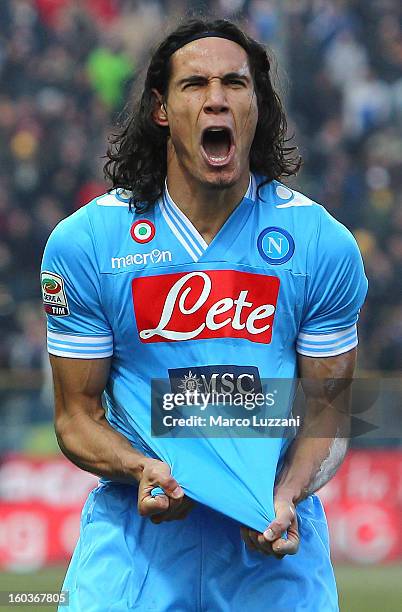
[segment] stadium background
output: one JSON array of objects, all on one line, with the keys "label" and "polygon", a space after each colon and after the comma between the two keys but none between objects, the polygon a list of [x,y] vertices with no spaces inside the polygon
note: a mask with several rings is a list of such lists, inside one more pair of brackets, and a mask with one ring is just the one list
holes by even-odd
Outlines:
[{"label": "stadium background", "polygon": [[[402,6],[398,0],[226,0],[210,1],[156,0],[0,0],[0,534],[0,590],[57,590],[77,532],[78,509],[94,479],[66,463],[58,454],[53,433],[50,376],[45,347],[45,324],[40,301],[38,273],[44,243],[57,222],[106,189],[101,174],[107,135],[155,41],[180,15],[193,10],[238,19],[248,32],[274,49],[280,64],[279,76],[290,117],[290,131],[295,133],[305,164],[292,185],[324,205],[354,232],[363,254],[370,283],[369,295],[360,320],[359,373],[372,380],[401,382],[402,352]],[[358,438],[343,470],[323,493],[329,517],[343,612],[379,610],[390,612],[401,610],[402,516],[402,480],[401,405],[392,414],[387,393],[381,398],[383,416],[394,429],[394,436]]]}]

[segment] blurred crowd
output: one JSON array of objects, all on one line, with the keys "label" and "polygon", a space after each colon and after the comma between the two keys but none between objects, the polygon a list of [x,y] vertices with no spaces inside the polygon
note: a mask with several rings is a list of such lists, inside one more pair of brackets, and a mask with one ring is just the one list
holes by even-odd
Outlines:
[{"label": "blurred crowd", "polygon": [[0,369],[42,368],[45,359],[44,340],[44,318],[40,304],[38,272],[45,240],[57,222],[105,190],[102,169],[108,134],[148,54],[149,47],[186,11],[200,11],[237,19],[250,34],[272,47],[279,58],[279,77],[290,118],[290,126],[305,162],[302,171],[290,184],[322,203],[355,233],[364,257],[371,288],[360,322],[360,368],[393,372],[402,368],[402,4],[397,0],[220,0],[208,2],[164,0],[0,0]]}]

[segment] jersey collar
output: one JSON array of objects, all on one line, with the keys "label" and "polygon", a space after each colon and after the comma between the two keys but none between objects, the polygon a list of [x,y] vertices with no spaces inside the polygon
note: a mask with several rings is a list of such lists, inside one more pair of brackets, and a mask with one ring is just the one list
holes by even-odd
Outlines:
[{"label": "jersey collar", "polygon": [[[172,199],[169,193],[165,179],[165,188],[162,196],[159,201],[160,210],[165,220],[176,237],[195,262],[197,262],[207,250],[209,246],[201,235],[191,222]],[[257,186],[255,176],[251,173],[248,187],[242,201],[246,199],[254,201],[256,197]]]}]

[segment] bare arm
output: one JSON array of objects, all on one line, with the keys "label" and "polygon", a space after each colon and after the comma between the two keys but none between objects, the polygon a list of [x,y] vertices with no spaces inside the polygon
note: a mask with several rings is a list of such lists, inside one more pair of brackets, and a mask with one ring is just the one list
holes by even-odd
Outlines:
[{"label": "bare arm", "polygon": [[[356,349],[335,357],[317,358],[299,356],[299,368],[306,400],[307,408],[302,427],[286,454],[284,466],[275,487],[274,498],[276,517],[263,534],[259,534],[253,530],[242,528],[243,538],[250,548],[278,556],[297,553],[299,543],[299,537],[295,507],[297,503],[320,488],[331,479],[343,461],[347,448],[347,436],[349,429],[349,407],[350,389],[356,361]],[[280,535],[287,530],[288,539],[284,540]]]},{"label": "bare arm", "polygon": [[101,398],[109,373],[110,359],[67,359],[50,355],[53,374],[55,399],[55,431],[61,449],[68,458],[79,467],[96,475],[129,483],[138,481],[144,468],[144,456],[133,448],[127,439],[112,428],[106,420]]},{"label": "bare arm", "polygon": [[293,503],[297,503],[320,488],[331,479],[343,461],[348,445],[350,387],[353,377],[356,358],[356,349],[335,357],[317,358],[299,356],[299,368],[306,400],[307,408],[302,429],[292,444],[285,458],[285,464],[276,486],[276,495],[285,493],[291,497]]},{"label": "bare arm", "polygon": [[[107,421],[101,399],[109,374],[111,359],[71,359],[50,355],[54,383],[55,401],[55,430],[59,445],[63,453],[78,467],[102,477],[126,483],[139,483],[138,509],[141,515],[159,514],[155,522],[177,518],[183,518],[183,504],[190,506],[188,502],[184,502],[184,493],[170,473],[170,469],[168,465],[158,460],[148,458],[134,448],[126,438],[111,427]],[[166,494],[154,498],[150,495],[151,489],[160,486]]]}]

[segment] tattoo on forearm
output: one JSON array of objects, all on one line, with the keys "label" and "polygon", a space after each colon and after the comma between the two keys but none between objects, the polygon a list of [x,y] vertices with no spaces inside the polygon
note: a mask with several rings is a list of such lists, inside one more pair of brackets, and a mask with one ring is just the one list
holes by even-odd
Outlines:
[{"label": "tattoo on forearm", "polygon": [[348,439],[336,437],[331,444],[328,456],[323,461],[319,470],[310,484],[308,494],[314,493],[316,491],[321,488],[333,477],[340,466],[345,456],[348,446]]}]

